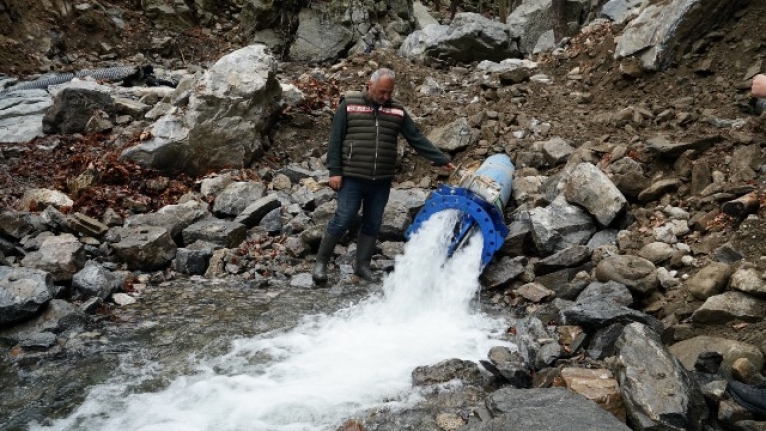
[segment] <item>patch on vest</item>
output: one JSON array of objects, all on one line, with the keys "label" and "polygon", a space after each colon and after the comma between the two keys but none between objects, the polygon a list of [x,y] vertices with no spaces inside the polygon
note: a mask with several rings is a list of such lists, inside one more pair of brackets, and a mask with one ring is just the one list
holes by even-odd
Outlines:
[{"label": "patch on vest", "polygon": [[[354,113],[373,114],[373,108],[367,105],[355,104],[348,104],[347,107],[347,113]],[[403,119],[404,113],[403,109],[396,108],[384,107],[379,109],[379,112],[384,115],[390,115],[399,117]]]}]

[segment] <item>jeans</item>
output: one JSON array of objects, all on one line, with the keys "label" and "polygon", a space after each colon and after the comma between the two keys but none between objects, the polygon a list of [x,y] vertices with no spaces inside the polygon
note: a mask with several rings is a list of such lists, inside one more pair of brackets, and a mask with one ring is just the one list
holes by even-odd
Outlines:
[{"label": "jeans", "polygon": [[362,235],[377,237],[381,227],[383,214],[389,197],[392,179],[372,180],[343,176],[342,184],[337,196],[337,209],[333,217],[328,224],[327,229],[328,234],[338,237],[342,236],[348,229],[357,213],[362,207],[362,221],[360,231]]}]

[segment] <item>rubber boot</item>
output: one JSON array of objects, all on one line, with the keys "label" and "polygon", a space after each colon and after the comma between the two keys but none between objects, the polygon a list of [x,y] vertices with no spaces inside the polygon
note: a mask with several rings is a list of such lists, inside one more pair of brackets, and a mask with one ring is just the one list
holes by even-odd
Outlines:
[{"label": "rubber boot", "polygon": [[744,407],[749,411],[758,415],[761,417],[766,416],[766,385],[749,385],[735,381],[730,381],[727,388],[729,393],[736,402]]},{"label": "rubber boot", "polygon": [[371,259],[375,251],[376,243],[376,238],[360,234],[357,242],[356,261],[355,274],[366,281],[372,281],[373,277],[370,265]]},{"label": "rubber boot", "polygon": [[321,284],[326,283],[328,278],[327,273],[327,267],[335,246],[340,238],[327,233],[324,234],[317,253],[315,265],[312,272],[312,279],[317,284]]}]

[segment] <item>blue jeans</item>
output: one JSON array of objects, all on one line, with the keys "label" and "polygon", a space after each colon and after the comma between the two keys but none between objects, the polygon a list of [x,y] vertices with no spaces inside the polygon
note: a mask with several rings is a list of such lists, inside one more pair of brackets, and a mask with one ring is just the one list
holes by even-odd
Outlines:
[{"label": "blue jeans", "polygon": [[348,229],[357,213],[362,208],[362,220],[360,233],[367,236],[376,237],[381,228],[383,213],[389,198],[392,179],[372,180],[343,176],[342,184],[337,196],[337,209],[333,217],[328,224],[327,229],[328,234],[338,237],[342,236]]}]

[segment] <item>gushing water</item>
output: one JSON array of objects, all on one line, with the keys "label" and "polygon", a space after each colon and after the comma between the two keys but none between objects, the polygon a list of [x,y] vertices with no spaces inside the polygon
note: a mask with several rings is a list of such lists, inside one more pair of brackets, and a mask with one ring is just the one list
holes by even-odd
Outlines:
[{"label": "gushing water", "polygon": [[229,354],[199,364],[198,373],[177,378],[159,392],[131,393],[124,381],[100,385],[91,390],[85,401],[72,415],[47,426],[33,424],[32,429],[121,430],[163,431],[218,430],[296,431],[333,430],[346,419],[366,409],[383,406],[394,407],[410,405],[419,398],[411,386],[411,372],[416,366],[433,364],[451,358],[474,360],[485,358],[490,347],[503,343],[492,338],[503,329],[503,322],[486,316],[471,308],[470,303],[477,290],[480,271],[481,237],[477,235],[451,259],[445,260],[451,229],[458,217],[455,213],[446,211],[431,218],[406,245],[404,254],[396,259],[395,270],[384,280],[383,293],[331,315],[308,316],[295,329],[235,341]]}]

